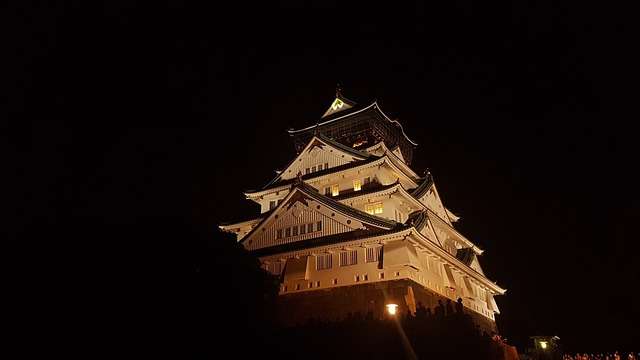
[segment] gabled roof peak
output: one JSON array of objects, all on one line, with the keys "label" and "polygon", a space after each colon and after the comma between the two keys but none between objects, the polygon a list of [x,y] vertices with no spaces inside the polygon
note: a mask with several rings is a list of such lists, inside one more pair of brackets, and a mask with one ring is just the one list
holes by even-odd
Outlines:
[{"label": "gabled roof peak", "polygon": [[336,88],[336,93],[335,98],[329,107],[326,111],[321,118],[324,118],[336,113],[352,108],[357,104],[355,102],[346,98],[342,94],[342,90],[339,83]]}]

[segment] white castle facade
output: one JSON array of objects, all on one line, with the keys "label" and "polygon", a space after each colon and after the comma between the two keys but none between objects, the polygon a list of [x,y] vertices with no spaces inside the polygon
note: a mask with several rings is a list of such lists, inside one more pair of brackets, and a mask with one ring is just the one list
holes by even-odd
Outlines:
[{"label": "white castle facade", "polygon": [[[282,316],[291,317],[288,322],[301,320],[305,313],[313,313],[315,317],[337,318],[349,311],[372,311],[380,315],[386,303],[393,302],[399,305],[401,311],[415,312],[417,301],[429,306],[441,300],[461,298],[466,311],[495,329],[495,317],[499,310],[493,297],[506,291],[484,275],[478,258],[484,251],[455,229],[454,223],[459,219],[444,206],[433,178],[429,173],[420,175],[409,167],[416,144],[407,137],[399,123],[387,117],[376,103],[361,107],[338,93],[335,100],[317,124],[300,130],[288,130],[296,145],[297,155],[270,183],[260,190],[245,192],[246,198],[260,204],[261,214],[247,221],[219,226],[225,231],[234,233],[245,248],[259,258],[265,270],[280,276],[280,298],[287,299],[288,309]],[[300,303],[298,311],[294,309],[293,303]]]}]

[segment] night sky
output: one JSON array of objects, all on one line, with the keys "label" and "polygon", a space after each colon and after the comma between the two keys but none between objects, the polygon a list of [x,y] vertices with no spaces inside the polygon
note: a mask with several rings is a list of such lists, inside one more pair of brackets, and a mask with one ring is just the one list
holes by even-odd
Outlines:
[{"label": "night sky", "polygon": [[[7,10],[10,38],[3,52],[11,65],[4,66],[2,108],[8,111],[2,126],[9,139],[1,144],[11,169],[5,173],[17,184],[6,196],[12,205],[9,240],[34,258],[41,249],[59,251],[89,267],[97,256],[103,264],[106,252],[115,260],[139,251],[162,254],[162,259],[140,260],[137,268],[164,267],[161,274],[191,271],[196,246],[177,239],[157,245],[148,238],[91,242],[102,230],[137,223],[153,224],[172,219],[215,237],[217,224],[256,217],[259,206],[244,199],[243,191],[262,187],[296,155],[286,129],[313,125],[332,102],[338,82],[346,97],[364,105],[377,100],[386,114],[399,119],[409,137],[418,143],[412,167],[418,173],[430,168],[446,207],[462,217],[456,228],[486,251],[480,260],[488,276],[509,291],[496,299],[501,309],[497,322],[504,335],[520,346],[529,335],[558,335],[568,351],[637,350],[640,316],[637,224],[640,220],[637,137],[629,72],[631,47],[625,36],[628,26],[612,10],[581,2],[472,3],[465,1],[376,5],[369,2],[350,7],[332,0],[302,6],[297,0],[264,5],[209,2],[199,5],[110,1],[102,6],[68,2],[63,5],[40,5],[17,2]],[[83,224],[92,229],[69,241],[55,231]]]}]

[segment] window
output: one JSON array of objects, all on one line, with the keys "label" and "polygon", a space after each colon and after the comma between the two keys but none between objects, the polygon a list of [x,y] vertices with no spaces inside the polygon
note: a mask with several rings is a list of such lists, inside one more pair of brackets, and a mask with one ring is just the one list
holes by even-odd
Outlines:
[{"label": "window", "polygon": [[320,171],[324,168],[322,168],[322,164],[319,164],[317,168],[319,172]]},{"label": "window", "polygon": [[285,237],[290,237],[291,235],[291,228],[286,228],[285,231]]},{"label": "window", "polygon": [[269,206],[269,208],[270,210],[275,208],[277,203],[275,202],[277,201],[274,200],[270,201]]},{"label": "window", "polygon": [[316,172],[316,166],[313,166],[311,170],[311,172]]},{"label": "window", "polygon": [[331,195],[331,187],[326,187],[325,190],[325,195],[327,195],[327,196]]},{"label": "window", "polygon": [[368,281],[368,274],[364,274],[363,277],[363,281]]},{"label": "window", "polygon": [[403,222],[403,217],[402,212],[399,211],[394,209],[395,219],[398,222]]},{"label": "window", "polygon": [[360,276],[359,275],[355,275],[355,282],[359,282],[360,280]]},{"label": "window", "polygon": [[272,264],[271,265],[271,272],[276,275],[281,273],[282,271],[282,262],[278,261],[277,261]]},{"label": "window", "polygon": [[277,232],[277,239],[281,239],[283,234],[283,229],[278,229]]},{"label": "window", "polygon": [[353,181],[353,190],[356,191],[360,191],[361,189],[361,181],[358,179],[354,180]]},{"label": "window", "polygon": [[366,212],[373,215],[374,214],[381,214],[383,213],[383,209],[382,202],[376,202],[378,203],[366,204],[365,208],[365,212]]},{"label": "window", "polygon": [[332,267],[332,254],[322,254],[317,256],[316,257],[316,270],[322,270],[331,269]]},{"label": "window", "polygon": [[374,247],[366,248],[366,262],[377,262],[379,259],[381,255],[382,250],[382,246],[378,246]]},{"label": "window", "polygon": [[301,226],[300,224],[300,234],[305,234],[306,232],[306,224],[302,224]]},{"label": "window", "polygon": [[308,233],[312,233],[313,231],[313,224],[311,223],[309,224],[307,224],[307,231]]},{"label": "window", "polygon": [[331,186],[332,197],[333,196],[338,196],[339,194],[339,188],[337,184],[335,184]]},{"label": "window", "polygon": [[300,284],[297,284],[296,286],[296,290],[300,290],[301,287]]},{"label": "window", "polygon": [[283,292],[287,292],[288,288],[286,284],[284,287],[284,288]]},{"label": "window", "polygon": [[306,168],[305,170],[305,174],[309,174],[310,172],[310,168]]},{"label": "window", "polygon": [[328,169],[328,163],[325,163],[324,165],[324,169]]},{"label": "window", "polygon": [[400,275],[400,272],[396,272],[395,275],[397,277],[401,276]]},{"label": "window", "polygon": [[292,236],[297,236],[298,234],[298,226],[294,226],[293,228],[293,232]]},{"label": "window", "polygon": [[363,182],[364,186],[369,185],[371,181],[370,177],[367,177],[363,179]]},{"label": "window", "polygon": [[316,287],[320,287],[320,281],[317,281],[316,283]]},{"label": "window", "polygon": [[350,251],[344,251],[340,253],[340,266],[346,266],[353,265],[357,264],[357,252],[356,250],[352,250]]},{"label": "window", "polygon": [[385,277],[385,276],[384,272],[380,272],[382,273],[379,273],[379,279],[384,279]]},{"label": "window", "polygon": [[313,288],[313,282],[309,282],[309,288]]},{"label": "window", "polygon": [[335,278],[332,280],[332,284],[335,285],[339,284],[338,283],[338,279],[336,278]]},{"label": "window", "polygon": [[383,212],[383,207],[382,202],[378,202],[380,203],[376,203],[374,207],[374,214],[382,214]]},{"label": "window", "polygon": [[322,229],[322,222],[320,221],[318,221],[316,225],[317,225],[316,227],[316,231],[321,231]]}]

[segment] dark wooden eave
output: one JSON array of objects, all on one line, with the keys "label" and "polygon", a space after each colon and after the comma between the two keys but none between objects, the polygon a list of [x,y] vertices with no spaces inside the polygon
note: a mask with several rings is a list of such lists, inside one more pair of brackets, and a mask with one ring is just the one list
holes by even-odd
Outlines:
[{"label": "dark wooden eave", "polygon": [[422,182],[418,187],[411,191],[411,195],[417,199],[421,198],[430,189],[434,183],[433,178],[430,173],[427,173],[427,174]]},{"label": "dark wooden eave", "polygon": [[321,133],[339,142],[344,143],[348,146],[352,144],[354,139],[361,137],[367,138],[369,144],[380,141],[384,141],[389,149],[399,146],[407,164],[411,164],[413,149],[418,145],[405,134],[401,124],[396,120],[390,120],[380,109],[376,102],[364,108],[358,109],[349,109],[344,112],[336,113],[313,126],[297,130],[291,129],[287,131],[293,137],[296,149],[299,153],[314,134]]},{"label": "dark wooden eave", "polygon": [[[283,207],[288,206],[294,201],[298,201],[299,193],[303,196],[311,199],[347,216],[374,227],[384,230],[388,230],[396,227],[399,223],[367,213],[363,211],[350,207],[319,193],[316,189],[306,183],[300,178],[295,178],[294,186],[289,194],[273,211],[271,215]],[[244,244],[246,240],[250,238],[252,234],[264,225],[264,223],[272,216],[265,216],[239,243]]]},{"label": "dark wooden eave", "polygon": [[383,235],[387,235],[402,231],[408,228],[399,223],[397,226],[389,230],[373,229],[363,230],[365,229],[359,229],[354,231],[316,238],[270,247],[250,251],[250,253],[259,256],[266,256],[286,252],[301,250],[310,248],[323,246],[353,241],[366,238]]}]

